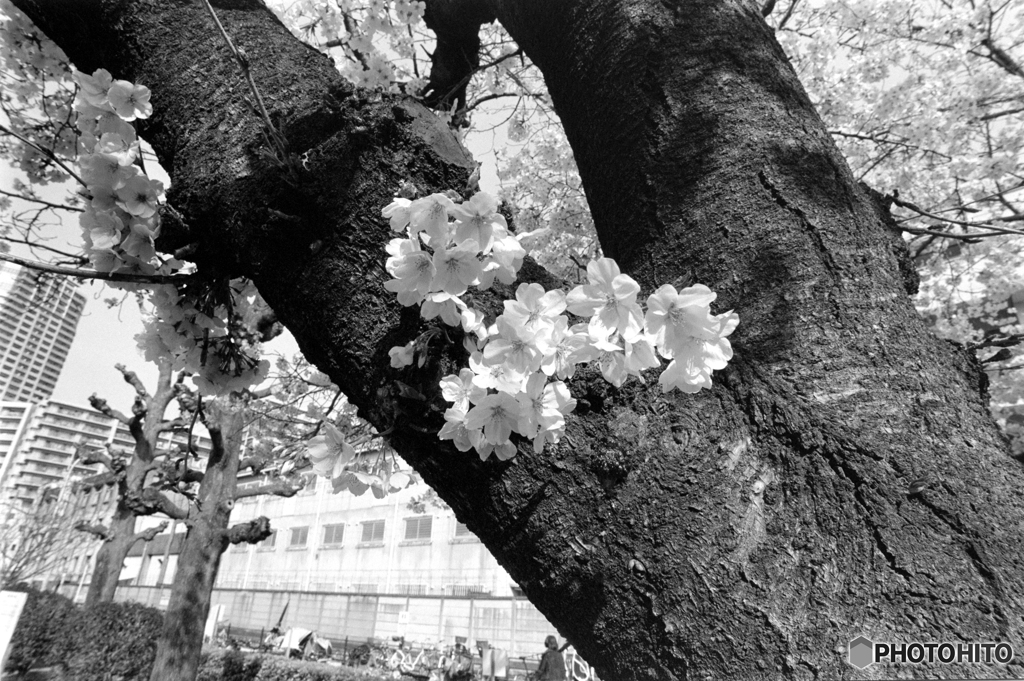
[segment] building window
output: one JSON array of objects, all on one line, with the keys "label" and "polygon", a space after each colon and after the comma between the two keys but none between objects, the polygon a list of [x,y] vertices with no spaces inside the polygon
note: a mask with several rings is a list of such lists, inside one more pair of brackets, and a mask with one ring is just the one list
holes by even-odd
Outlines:
[{"label": "building window", "polygon": [[431,536],[432,516],[420,516],[422,517],[407,518],[405,521],[405,540],[429,540]]},{"label": "building window", "polygon": [[324,526],[324,530],[323,545],[340,545],[343,541],[345,525],[343,524],[332,524]]},{"label": "building window", "polygon": [[298,527],[291,530],[289,545],[291,547],[296,547],[305,546],[307,542],[309,527]]},{"label": "building window", "polygon": [[266,538],[257,545],[260,550],[272,550],[275,545],[277,531],[275,530]]},{"label": "building window", "polygon": [[455,529],[455,538],[470,537],[475,537],[472,533],[464,523],[458,522],[457,521]]},{"label": "building window", "polygon": [[375,520],[362,523],[362,535],[361,542],[366,543],[383,542],[384,538],[385,520]]}]

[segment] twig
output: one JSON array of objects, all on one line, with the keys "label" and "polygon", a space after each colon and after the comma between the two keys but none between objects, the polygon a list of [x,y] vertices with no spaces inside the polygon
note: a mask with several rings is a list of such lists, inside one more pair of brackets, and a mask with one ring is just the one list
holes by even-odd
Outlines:
[{"label": "twig", "polygon": [[0,132],[12,135],[40,152],[57,164],[84,187],[88,186],[80,176],[72,170],[51,151],[35,143],[10,129],[0,124]]},{"label": "twig", "polygon": [[0,253],[0,260],[10,262],[21,265],[27,268],[59,275],[79,278],[121,282],[160,284],[174,283],[199,280],[198,273],[183,275],[150,275],[82,270],[77,268],[57,266],[30,260],[4,253]]},{"label": "twig", "polygon": [[84,209],[49,202],[39,199],[3,190],[0,190],[0,194],[21,200],[40,204],[52,208],[78,212],[84,212]]},{"label": "twig", "polygon": [[271,120],[260,92],[251,74],[248,59],[244,52],[234,45],[219,19],[209,0],[203,1],[229,48],[237,61],[258,105],[259,112],[269,133],[268,140],[276,149],[280,157],[280,162],[285,163],[288,157],[284,139]]}]

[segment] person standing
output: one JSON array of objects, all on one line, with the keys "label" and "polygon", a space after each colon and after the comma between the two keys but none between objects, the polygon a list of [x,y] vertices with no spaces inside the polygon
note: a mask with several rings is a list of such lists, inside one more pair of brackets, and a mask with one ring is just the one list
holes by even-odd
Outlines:
[{"label": "person standing", "polygon": [[545,640],[545,644],[546,650],[543,654],[536,675],[537,681],[565,681],[566,677],[566,672],[564,659],[561,653],[558,649],[558,645],[556,637],[552,635],[548,635]]}]

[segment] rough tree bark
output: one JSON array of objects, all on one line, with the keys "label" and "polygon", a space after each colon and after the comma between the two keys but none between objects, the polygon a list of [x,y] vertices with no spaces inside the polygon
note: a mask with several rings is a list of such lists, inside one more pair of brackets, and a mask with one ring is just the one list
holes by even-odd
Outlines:
[{"label": "rough tree bark", "polygon": [[[719,293],[719,309],[739,312],[734,361],[711,390],[690,397],[631,382],[617,391],[586,371],[570,387],[581,400],[563,443],[536,455],[524,448],[512,463],[479,462],[421,434],[440,425],[439,413],[396,397],[396,377],[437,397],[436,379],[464,359],[450,347],[420,370],[391,371],[386,350],[413,338],[419,321],[384,292],[383,246],[391,234],[378,214],[402,179],[427,189],[462,188],[471,163],[451,136],[417,103],[354,90],[338,78],[329,59],[300,44],[258,3],[248,0],[214,2],[233,39],[247,51],[257,83],[304,170],[293,175],[260,156],[260,124],[247,110],[245,85],[201,4],[182,1],[155,3],[15,0],[83,71],[102,67],[153,89],[154,116],[142,130],[173,177],[170,198],[185,222],[166,226],[164,249],[196,242],[202,268],[252,277],[311,361],[328,374],[377,428],[395,427],[390,441],[485,543],[535,603],[606,679],[836,678],[854,673],[846,663],[846,643],[860,633],[876,640],[1009,640],[1019,646],[1022,602],[1021,473],[986,411],[983,377],[972,355],[926,331],[908,298],[885,214],[854,181],[753,2],[634,0],[480,0],[542,69],[579,165],[604,250],[649,291],[661,283],[703,282]],[[1014,669],[963,664],[942,673],[1010,675]],[[460,3],[431,0],[433,24],[443,33],[443,13]],[[520,280],[556,283],[537,267],[526,265]],[[885,674],[920,675],[924,669],[905,665]],[[912,480],[927,478],[923,492],[908,494]]]},{"label": "rough tree bark", "polygon": [[185,522],[188,527],[179,559],[151,676],[152,681],[192,681],[198,672],[205,623],[209,612],[212,594],[221,558],[229,543],[257,542],[270,535],[270,523],[265,517],[229,529],[228,525],[235,500],[236,484],[245,425],[245,400],[240,398],[224,397],[205,403],[205,423],[209,429],[212,445],[196,498]]},{"label": "rough tree bark", "polygon": [[86,596],[86,605],[113,601],[124,562],[132,547],[140,540],[152,540],[152,532],[135,533],[136,518],[139,513],[138,502],[157,451],[157,439],[161,431],[162,418],[174,394],[171,378],[172,373],[169,361],[160,364],[156,389],[151,396],[136,375],[121,365],[116,366],[136,391],[136,401],[130,417],[109,407],[105,401],[94,396],[90,400],[94,408],[126,425],[135,441],[133,452],[127,463],[104,457],[108,470],[96,477],[96,485],[117,484],[117,505],[109,527],[105,528]]}]

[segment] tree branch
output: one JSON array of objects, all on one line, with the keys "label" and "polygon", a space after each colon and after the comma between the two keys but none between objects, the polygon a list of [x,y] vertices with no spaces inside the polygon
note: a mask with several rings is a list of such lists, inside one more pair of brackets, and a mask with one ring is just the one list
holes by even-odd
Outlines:
[{"label": "tree branch", "polygon": [[74,529],[85,533],[94,535],[104,541],[109,541],[111,538],[109,529],[107,526],[100,523],[91,524],[85,521],[80,521],[74,525]]},{"label": "tree branch", "polygon": [[107,281],[156,284],[176,283],[199,280],[198,274],[174,275],[149,275],[93,271],[48,264],[0,252],[0,260],[14,263],[30,269],[83,279],[93,279]]},{"label": "tree branch", "polygon": [[142,516],[161,513],[173,519],[184,520],[189,516],[188,509],[183,509],[178,506],[167,496],[155,488],[149,487],[136,494],[129,489],[123,500],[126,506],[136,515]]},{"label": "tree branch", "polygon": [[114,471],[113,457],[109,450],[109,445],[107,445],[108,449],[108,453],[104,453],[100,448],[91,448],[84,444],[76,447],[76,453],[79,459],[80,463],[87,465],[102,464],[109,471]]},{"label": "tree branch", "polygon": [[237,500],[243,498],[261,495],[271,495],[283,497],[291,497],[304,488],[304,484],[292,482],[284,480],[277,480],[273,482],[257,486],[247,487],[240,489],[236,489],[234,497]]},{"label": "tree branch", "polygon": [[10,192],[0,189],[0,194],[28,202],[31,202],[43,205],[51,208],[77,212],[84,212],[84,209],[60,204],[56,204],[32,197]]},{"label": "tree branch", "polygon": [[224,536],[230,544],[248,543],[253,544],[261,542],[272,534],[270,522],[267,517],[262,516],[247,522],[238,524],[229,528],[224,532]]},{"label": "tree branch", "polygon": [[135,372],[127,369],[125,365],[118,363],[114,367],[122,373],[124,380],[134,388],[139,398],[143,400],[148,400],[150,396],[146,388]]},{"label": "tree branch", "polygon": [[88,399],[92,408],[109,417],[114,419],[127,426],[131,425],[131,419],[121,412],[110,407],[107,401],[94,393]]},{"label": "tree branch", "polygon": [[131,541],[133,543],[140,540],[148,542],[153,540],[156,536],[165,530],[169,524],[167,521],[163,521],[156,526],[136,533],[132,537]]}]

